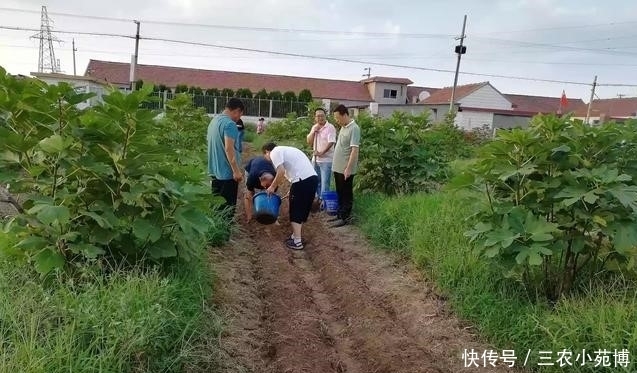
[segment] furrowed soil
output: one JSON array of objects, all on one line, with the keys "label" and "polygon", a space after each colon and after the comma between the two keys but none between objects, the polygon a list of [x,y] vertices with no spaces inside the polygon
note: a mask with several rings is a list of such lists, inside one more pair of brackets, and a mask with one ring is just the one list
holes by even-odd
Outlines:
[{"label": "furrowed soil", "polygon": [[226,246],[211,249],[210,257],[217,275],[213,307],[227,319],[227,325],[219,341],[222,353],[213,371],[199,365],[200,371],[269,373],[332,372],[366,373],[505,372],[519,371],[497,361],[494,367],[480,357],[471,368],[466,366],[462,351],[473,349],[479,354],[492,348],[479,340],[472,332],[472,327],[455,318],[443,299],[412,265],[392,255],[374,250],[354,225],[331,229],[324,213],[313,213],[303,227],[305,250],[293,251],[286,248],[283,242],[291,233],[287,212],[287,199],[283,200],[279,224],[263,225],[253,221],[246,224],[243,212],[242,190],[240,190],[237,217],[240,227]]}]

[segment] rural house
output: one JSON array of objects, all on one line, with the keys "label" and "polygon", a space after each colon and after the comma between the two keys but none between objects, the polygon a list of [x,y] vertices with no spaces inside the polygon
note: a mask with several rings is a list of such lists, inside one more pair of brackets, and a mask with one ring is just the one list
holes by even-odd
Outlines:
[{"label": "rural house", "polygon": [[[527,126],[531,118],[538,113],[558,113],[560,109],[560,97],[550,97],[504,94],[500,92],[488,82],[477,83],[457,86],[454,97],[454,106],[457,113],[455,120],[455,124],[462,129],[469,130],[486,126],[490,128],[510,128]],[[433,121],[442,121],[449,111],[452,87],[446,87],[438,90],[420,103],[431,111]],[[580,98],[576,100],[569,100],[567,107],[561,109],[564,114],[584,104]]]},{"label": "rural house", "polygon": [[[637,118],[637,97],[632,97],[630,98],[624,98],[602,99],[593,100],[591,106],[590,117],[588,123],[595,125],[612,120],[620,122],[630,118]],[[574,113],[574,118],[583,120],[586,120],[588,105],[581,105]]]},{"label": "rural house", "polygon": [[[138,64],[135,78],[158,85],[162,84],[173,90],[179,85],[197,86],[203,89],[214,88],[220,89],[229,88],[235,91],[246,87],[254,94],[264,89],[268,92],[277,91],[281,92],[292,91],[296,94],[305,89],[310,90],[314,99],[322,101],[326,108],[335,103],[343,104],[355,110],[369,110],[372,114],[389,115],[396,110],[411,112],[415,114],[424,111],[423,107],[415,104],[436,90],[432,88],[409,86],[413,83],[410,79],[385,77],[372,77],[359,81],[339,80],[252,73],[210,70]],[[130,63],[90,60],[84,76],[104,81],[117,87],[124,89],[129,87]]]}]

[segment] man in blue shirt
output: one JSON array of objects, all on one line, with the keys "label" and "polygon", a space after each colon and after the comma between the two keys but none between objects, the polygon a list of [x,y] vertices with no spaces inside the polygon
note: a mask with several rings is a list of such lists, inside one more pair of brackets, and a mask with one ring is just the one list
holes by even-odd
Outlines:
[{"label": "man in blue shirt", "polygon": [[243,179],[243,173],[240,166],[241,145],[236,122],[240,120],[244,110],[244,103],[239,98],[230,98],[223,112],[212,119],[207,129],[208,159],[208,172],[211,178],[211,184],[212,194],[223,197],[225,201],[220,207],[228,212],[227,218],[231,220],[234,215],[238,192],[238,183]]},{"label": "man in blue shirt", "polygon": [[244,205],[246,216],[246,220],[248,223],[252,219],[253,203],[252,199],[257,189],[258,190],[266,190],[271,184],[276,174],[276,171],[272,163],[263,156],[258,156],[251,159],[247,164],[245,168],[246,174],[246,188]]}]

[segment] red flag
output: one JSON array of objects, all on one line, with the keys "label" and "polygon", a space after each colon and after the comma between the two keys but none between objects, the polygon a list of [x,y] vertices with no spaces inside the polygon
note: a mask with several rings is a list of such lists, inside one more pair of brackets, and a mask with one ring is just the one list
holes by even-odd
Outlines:
[{"label": "red flag", "polygon": [[560,111],[561,113],[562,109],[567,107],[568,103],[567,97],[566,97],[564,89],[560,100]]}]

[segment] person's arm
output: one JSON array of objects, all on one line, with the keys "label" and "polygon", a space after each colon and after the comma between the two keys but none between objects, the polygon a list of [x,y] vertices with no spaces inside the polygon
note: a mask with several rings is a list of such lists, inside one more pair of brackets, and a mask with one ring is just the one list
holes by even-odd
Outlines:
[{"label": "person's arm", "polygon": [[247,189],[246,190],[244,194],[244,206],[246,217],[246,221],[249,222],[252,220],[253,214],[252,216],[253,208],[253,200],[254,192]]},{"label": "person's arm", "polygon": [[346,180],[351,174],[351,170],[358,160],[360,139],[360,130],[358,127],[352,131],[350,142],[350,146],[351,150],[347,165],[344,171],[344,176]]},{"label": "person's arm", "polygon": [[234,180],[238,182],[242,179],[243,175],[237,161],[235,147],[234,148],[235,141],[232,137],[224,136],[225,144],[224,150],[233,172],[233,176]]},{"label": "person's arm", "polygon": [[280,164],[276,169],[276,175],[272,183],[268,189],[267,190],[268,194],[272,194],[275,193],[278,186],[281,183],[285,176],[285,170],[283,164]]},{"label": "person's arm", "polygon": [[[317,132],[316,130],[317,124],[313,125],[310,132],[307,136],[306,138],[308,145],[313,145],[315,137]],[[317,149],[312,149],[315,150]]]}]

